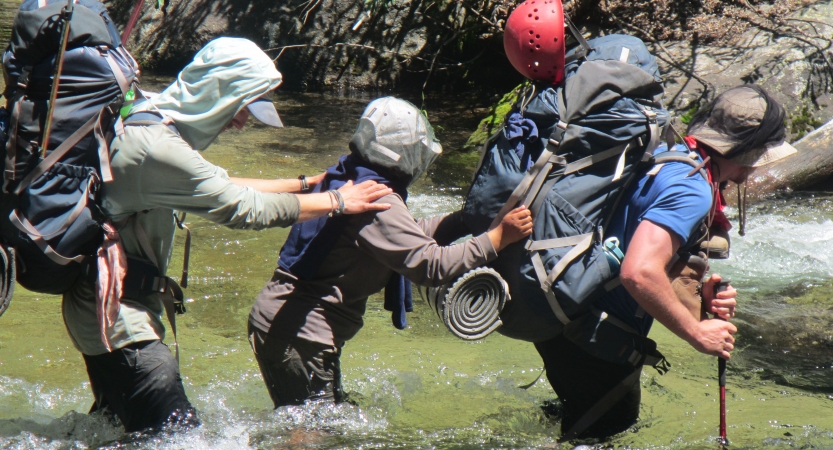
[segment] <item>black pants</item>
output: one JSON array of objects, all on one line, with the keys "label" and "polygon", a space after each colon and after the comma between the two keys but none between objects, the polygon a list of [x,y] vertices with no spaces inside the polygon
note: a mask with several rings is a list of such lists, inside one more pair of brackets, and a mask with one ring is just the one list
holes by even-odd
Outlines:
[{"label": "black pants", "polygon": [[86,365],[96,403],[91,412],[107,407],[119,417],[127,432],[137,431],[178,423],[197,424],[194,409],[186,397],[176,360],[167,347],[158,340],[136,343],[110,353],[93,356],[83,355]]},{"label": "black pants", "polygon": [[[611,363],[591,356],[561,335],[551,340],[534,344],[544,362],[547,378],[564,406],[561,425],[563,433],[567,433],[578,420],[603,397],[624,379],[633,373],[634,368]],[[633,387],[605,414],[578,436],[582,438],[594,437],[599,438],[609,436],[626,430],[637,421],[641,399],[641,388],[638,379]]]},{"label": "black pants", "polygon": [[287,340],[266,333],[249,323],[248,329],[250,343],[254,352],[267,388],[276,408],[281,406],[302,404],[306,401],[316,401],[321,400],[339,402],[343,400],[340,365],[340,349],[334,347],[297,338]]}]

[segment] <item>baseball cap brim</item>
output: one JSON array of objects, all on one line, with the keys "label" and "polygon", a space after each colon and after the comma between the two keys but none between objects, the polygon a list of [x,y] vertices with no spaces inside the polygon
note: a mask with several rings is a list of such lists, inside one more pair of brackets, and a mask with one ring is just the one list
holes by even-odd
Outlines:
[{"label": "baseball cap brim", "polygon": [[260,97],[247,105],[247,108],[251,114],[253,116],[259,121],[267,125],[278,128],[283,127],[282,122],[274,105],[270,99],[262,97]]}]

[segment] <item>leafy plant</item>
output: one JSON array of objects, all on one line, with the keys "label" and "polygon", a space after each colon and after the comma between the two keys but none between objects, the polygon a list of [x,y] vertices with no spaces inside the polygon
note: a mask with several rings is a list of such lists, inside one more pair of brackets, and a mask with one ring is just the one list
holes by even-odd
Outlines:
[{"label": "leafy plant", "polygon": [[700,110],[700,106],[699,102],[692,104],[690,108],[680,117],[680,121],[684,124],[688,125],[691,121],[696,113]]}]

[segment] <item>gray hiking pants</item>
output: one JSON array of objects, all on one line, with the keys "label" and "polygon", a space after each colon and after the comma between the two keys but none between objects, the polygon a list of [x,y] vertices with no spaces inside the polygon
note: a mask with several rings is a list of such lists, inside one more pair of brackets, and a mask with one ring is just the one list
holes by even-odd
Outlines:
[{"label": "gray hiking pants", "polygon": [[339,402],[343,400],[340,365],[340,349],[334,347],[297,338],[287,339],[271,336],[249,323],[248,330],[250,343],[254,352],[267,388],[276,408],[287,405],[299,405],[307,401],[316,401],[321,400]]}]

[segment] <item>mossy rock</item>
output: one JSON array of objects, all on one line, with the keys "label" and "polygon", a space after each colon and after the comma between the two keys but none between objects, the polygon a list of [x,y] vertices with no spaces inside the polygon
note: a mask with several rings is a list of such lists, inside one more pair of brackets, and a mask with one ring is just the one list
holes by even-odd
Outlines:
[{"label": "mossy rock", "polygon": [[470,136],[464,146],[464,150],[471,151],[479,149],[486,141],[489,137],[493,134],[502,126],[505,116],[509,113],[513,106],[518,100],[525,83],[518,86],[508,93],[504,95],[502,99],[491,108],[490,114],[481,121],[476,129]]},{"label": "mossy rock", "polygon": [[795,305],[833,305],[833,281],[828,281],[820,285],[815,285],[805,286],[793,296],[789,295],[784,299],[788,304]]},{"label": "mossy rock", "polygon": [[444,186],[454,186],[462,188],[466,188],[471,183],[473,175],[480,157],[479,152],[453,152],[455,153],[444,154],[441,159],[432,169],[431,174],[431,179],[433,183]]}]

